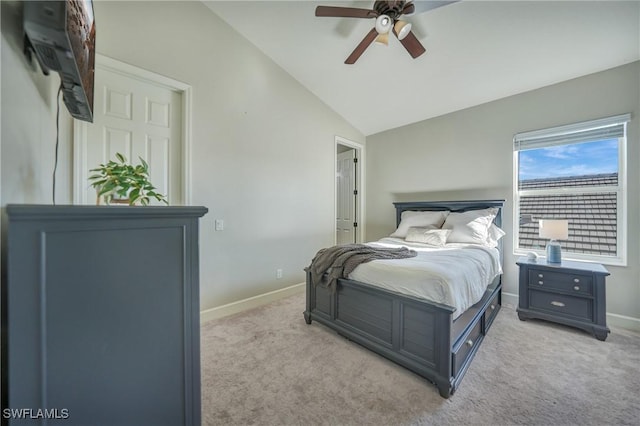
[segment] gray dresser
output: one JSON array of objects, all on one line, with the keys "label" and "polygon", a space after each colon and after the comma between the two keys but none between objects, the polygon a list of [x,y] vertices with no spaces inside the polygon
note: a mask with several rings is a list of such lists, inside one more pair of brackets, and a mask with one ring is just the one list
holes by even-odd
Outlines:
[{"label": "gray dresser", "polygon": [[199,285],[198,221],[208,210],[203,207],[138,207],[9,205],[3,213],[2,342],[2,407],[33,410],[22,413],[27,417],[44,416],[27,422],[7,418],[8,424],[89,425],[199,425],[200,420]]},{"label": "gray dresser", "polygon": [[533,262],[524,257],[520,257],[517,262],[520,268],[519,289],[519,306],[517,310],[520,319],[538,318],[582,329],[591,333],[598,339],[604,341],[609,333],[609,329],[606,324],[606,293],[605,289],[606,277],[610,274],[602,265],[594,263],[569,261],[563,260],[561,264],[549,264],[543,257]]}]

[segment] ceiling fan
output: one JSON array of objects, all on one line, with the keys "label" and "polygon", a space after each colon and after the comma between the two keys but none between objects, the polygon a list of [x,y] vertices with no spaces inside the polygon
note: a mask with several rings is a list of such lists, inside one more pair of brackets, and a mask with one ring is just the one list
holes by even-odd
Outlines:
[{"label": "ceiling fan", "polygon": [[[413,58],[417,58],[426,51],[424,47],[411,31],[411,23],[399,19],[403,15],[411,15],[417,10],[413,1],[395,0],[376,0],[373,5],[373,9],[366,9],[346,7],[318,6],[315,12],[316,17],[332,17],[365,18],[375,19],[375,25],[359,44],[345,61],[345,64],[354,64],[372,42],[376,42],[388,45],[389,31],[393,33]],[[448,4],[454,1],[435,1],[433,2],[421,2],[423,11]]]}]

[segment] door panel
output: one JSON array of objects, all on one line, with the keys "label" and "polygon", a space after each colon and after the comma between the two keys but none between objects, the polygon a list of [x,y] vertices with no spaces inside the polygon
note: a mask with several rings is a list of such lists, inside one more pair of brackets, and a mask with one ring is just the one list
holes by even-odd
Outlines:
[{"label": "door panel", "polygon": [[354,243],[356,234],[354,226],[356,219],[355,213],[356,207],[355,184],[355,180],[356,173],[354,160],[356,156],[355,148],[351,150],[338,154],[337,158],[336,189],[337,193],[336,240],[337,244],[345,244]]},{"label": "door panel", "polygon": [[[96,68],[95,81],[95,99],[94,124],[86,123],[86,135],[83,146],[78,148],[82,152],[78,165],[80,169],[76,175],[79,180],[76,184],[85,189],[80,193],[79,202],[92,204],[96,202],[95,191],[88,182],[89,170],[114,158],[117,152],[122,153],[132,164],[139,164],[139,156],[149,164],[151,181],[158,191],[166,196],[170,204],[182,204],[184,199],[182,180],[182,93],[144,78],[102,67],[98,64]],[[158,203],[152,200],[152,204]]]}]

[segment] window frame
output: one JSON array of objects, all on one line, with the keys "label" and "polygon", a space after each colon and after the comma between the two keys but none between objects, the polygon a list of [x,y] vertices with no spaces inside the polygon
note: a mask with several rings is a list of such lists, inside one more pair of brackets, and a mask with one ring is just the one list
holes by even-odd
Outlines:
[{"label": "window frame", "polygon": [[[582,261],[588,261],[617,266],[627,266],[627,152],[628,126],[630,119],[630,114],[618,116],[557,127],[518,134],[514,135],[513,158],[513,255],[525,255],[532,251],[540,255],[545,256],[544,249],[521,248],[519,235],[520,231],[520,197],[535,195],[571,195],[589,193],[616,193],[616,256],[571,252],[563,248],[562,259]],[[564,187],[545,189],[539,189],[519,190],[519,153],[520,149],[518,140],[531,135],[541,137],[548,135],[558,135],[576,133],[592,128],[603,123],[613,125],[623,125],[623,136],[617,137],[618,145],[618,186],[607,185],[580,187]],[[589,141],[585,140],[579,141],[554,143],[547,146],[571,145]],[[539,149],[544,147],[540,147],[530,149]],[[616,139],[610,137],[606,139]]]}]

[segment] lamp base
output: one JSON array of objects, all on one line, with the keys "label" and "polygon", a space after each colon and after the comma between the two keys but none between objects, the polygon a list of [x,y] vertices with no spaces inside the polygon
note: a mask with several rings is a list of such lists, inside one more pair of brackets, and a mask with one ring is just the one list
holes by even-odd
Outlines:
[{"label": "lamp base", "polygon": [[555,240],[550,240],[546,247],[546,255],[548,263],[559,264],[561,263],[561,245]]}]

